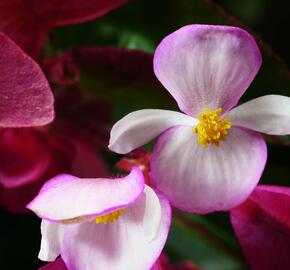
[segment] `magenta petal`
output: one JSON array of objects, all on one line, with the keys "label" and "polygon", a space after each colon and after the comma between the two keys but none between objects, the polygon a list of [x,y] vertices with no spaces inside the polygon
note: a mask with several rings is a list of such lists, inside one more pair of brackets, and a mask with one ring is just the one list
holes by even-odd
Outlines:
[{"label": "magenta petal", "polygon": [[58,258],[57,260],[44,266],[38,269],[41,270],[68,270],[65,264],[61,258]]},{"label": "magenta petal", "polygon": [[40,217],[51,221],[73,223],[84,221],[130,205],[135,202],[144,190],[144,180],[142,172],[138,168],[134,168],[128,176],[121,178],[110,179],[106,178],[89,178],[83,179],[69,175],[60,175],[55,177],[50,180],[43,186],[38,195],[27,207],[36,213]]},{"label": "magenta petal", "polygon": [[259,270],[287,269],[290,264],[290,214],[290,188],[284,187],[258,186],[246,202],[231,211],[231,221],[236,234],[246,257],[252,268],[252,269]]},{"label": "magenta petal", "polygon": [[88,0],[84,1],[78,0],[64,0],[60,1],[56,0],[45,1],[33,0],[26,1],[12,0],[0,2],[0,30],[10,37],[27,53],[37,59],[40,50],[43,45],[46,35],[50,29],[55,27],[80,23],[96,18],[127,2],[127,0]]},{"label": "magenta petal", "polygon": [[228,210],[243,202],[250,194],[257,184],[263,171],[267,156],[267,150],[266,145],[261,135],[255,132],[234,127],[230,129],[226,140],[221,142],[219,147],[211,145],[205,148],[197,143],[197,135],[192,135],[192,128],[184,126],[170,128],[162,134],[154,148],[151,161],[151,169],[153,180],[157,188],[163,192],[174,206],[179,209],[190,212],[203,214],[215,211]]},{"label": "magenta petal", "polygon": [[39,66],[16,45],[4,35],[0,32],[0,49],[1,53],[0,64],[1,75],[0,86],[0,127],[24,127],[44,125],[52,121],[54,116],[53,101],[54,101],[53,96],[47,81]]},{"label": "magenta petal", "polygon": [[156,50],[154,57],[154,71],[157,77],[163,85],[171,94],[177,102],[181,110],[189,115],[194,116],[203,111],[206,107],[210,109],[216,109],[220,107],[225,111],[231,109],[237,103],[252,81],[258,71],[261,64],[261,54],[253,37],[249,35],[246,31],[236,27],[222,26],[198,25],[188,25],[176,31],[163,39]]},{"label": "magenta petal", "polygon": [[[89,222],[71,225],[66,225],[63,247],[61,255],[67,266],[71,270],[110,270],[114,269],[123,270],[146,270],[150,269],[158,258],[166,241],[171,220],[171,210],[168,201],[160,194],[155,194],[153,190],[147,187],[144,193],[135,204],[126,209],[126,212],[116,221],[112,224],[99,224],[97,225],[93,222]],[[148,232],[149,226],[152,233],[154,230],[154,235]]]}]

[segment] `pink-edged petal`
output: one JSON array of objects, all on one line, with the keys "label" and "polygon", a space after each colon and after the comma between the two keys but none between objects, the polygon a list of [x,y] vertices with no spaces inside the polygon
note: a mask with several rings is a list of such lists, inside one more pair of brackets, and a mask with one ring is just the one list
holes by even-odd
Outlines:
[{"label": "pink-edged petal", "polygon": [[38,195],[33,201],[28,204],[27,208],[35,212],[40,217],[51,221],[67,223],[75,223],[82,222],[118,209],[128,206],[135,202],[142,193],[144,189],[144,179],[142,173],[138,168],[134,168],[128,176],[121,178],[112,179],[106,178],[90,178],[84,179],[65,174],[54,177],[43,186]]},{"label": "pink-edged petal", "polygon": [[231,220],[233,227],[247,260],[250,264],[252,269],[259,270],[287,269],[290,264],[290,237],[289,233],[290,229],[290,187],[258,186],[246,202],[231,211]]},{"label": "pink-edged petal", "polygon": [[146,109],[144,110],[136,111],[129,114],[117,122],[112,128],[111,133],[109,148],[113,151],[122,154],[128,153],[134,149],[145,144],[157,136],[168,128],[177,125],[188,125],[192,127],[197,124],[197,120],[184,114],[178,112],[166,110],[150,109]]},{"label": "pink-edged petal", "polygon": [[61,258],[58,258],[57,260],[46,265],[38,269],[41,270],[68,270],[64,262]]},{"label": "pink-edged petal", "polygon": [[290,98],[288,97],[277,95],[268,95],[256,98],[236,107],[227,114],[227,118],[236,125],[247,128],[257,131],[272,135],[285,135],[290,134]]},{"label": "pink-edged petal", "polygon": [[53,96],[48,83],[43,73],[37,63],[35,62],[21,50],[18,46],[2,33],[0,33],[0,53],[1,51],[0,64],[1,75],[0,84],[0,127],[26,127],[43,125],[47,124],[53,120],[54,115],[53,100],[54,102]]},{"label": "pink-edged petal", "polygon": [[250,84],[258,71],[261,64],[261,54],[253,37],[249,35],[246,31],[236,27],[224,26],[196,25],[188,25],[178,30],[164,38],[156,50],[154,57],[154,71],[157,77],[163,85],[171,94],[177,102],[181,110],[186,113],[193,116],[203,111],[205,107],[212,109],[216,109],[219,107],[226,111],[233,107],[238,101]]},{"label": "pink-edged petal", "polygon": [[63,234],[65,227],[65,225],[54,223],[44,220],[42,220],[41,227],[41,236],[42,234],[40,250],[38,257],[40,260],[47,261],[53,261],[60,255],[62,244]]},{"label": "pink-edged petal", "polygon": [[[67,266],[71,270],[92,270],[110,270],[114,269],[123,270],[146,270],[150,269],[159,256],[166,241],[171,221],[171,210],[168,201],[160,194],[155,195],[154,191],[147,187],[144,193],[135,204],[126,209],[126,212],[116,221],[112,224],[100,224],[96,225],[94,222],[90,222],[73,225],[67,227],[64,237],[64,244],[61,255]],[[162,210],[156,215],[155,207]],[[154,236],[148,232],[149,226],[151,232],[155,231]],[[153,214],[150,215],[151,209]]]},{"label": "pink-edged petal", "polygon": [[175,207],[185,211],[202,214],[211,212],[230,209],[236,206],[245,200],[256,186],[263,171],[267,156],[267,150],[266,145],[261,135],[253,131],[249,131],[234,127],[230,129],[226,140],[221,142],[219,147],[210,145],[207,149],[197,143],[197,135],[193,135],[191,128],[184,126],[180,126],[169,129],[159,139],[153,151],[151,163],[151,169],[153,180],[157,188],[162,191],[169,200]]}]

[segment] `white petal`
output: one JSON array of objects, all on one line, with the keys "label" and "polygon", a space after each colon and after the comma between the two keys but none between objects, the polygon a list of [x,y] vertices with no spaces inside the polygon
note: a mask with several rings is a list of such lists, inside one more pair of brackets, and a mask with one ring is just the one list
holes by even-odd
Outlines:
[{"label": "white petal", "polygon": [[42,220],[41,227],[41,234],[42,234],[40,251],[38,257],[40,260],[47,261],[53,261],[60,255],[61,251],[61,246],[63,231],[63,227],[64,225],[59,224],[50,222],[45,220]]},{"label": "white petal", "polygon": [[184,125],[195,126],[197,123],[197,119],[193,118],[182,113],[166,110],[151,109],[142,110],[133,112],[129,114],[117,122],[112,128],[111,133],[109,148],[113,151],[122,154],[128,153],[134,149],[145,144],[157,136],[168,128],[173,126],[180,125]]},{"label": "white petal", "polygon": [[[148,240],[149,241],[150,241],[154,240],[156,236],[158,236],[157,232],[159,231],[162,215],[162,211],[158,196],[156,194],[150,187],[146,186],[145,189],[146,196],[145,197],[146,202],[145,203],[145,209],[143,217],[143,220],[144,232]],[[137,203],[142,204],[144,204],[141,200]],[[138,207],[136,204],[135,207]]]},{"label": "white petal", "polygon": [[235,108],[227,114],[227,118],[231,121],[236,125],[272,135],[285,135],[290,134],[290,98],[288,97],[277,95],[266,95],[249,101]]}]

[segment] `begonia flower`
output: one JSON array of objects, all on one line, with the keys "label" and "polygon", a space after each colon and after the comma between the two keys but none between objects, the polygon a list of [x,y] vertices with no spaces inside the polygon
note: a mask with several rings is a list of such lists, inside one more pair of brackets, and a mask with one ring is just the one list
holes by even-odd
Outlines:
[{"label": "begonia flower", "polygon": [[258,186],[247,200],[241,205],[231,211],[231,222],[237,237],[240,243],[247,260],[251,266],[252,269],[261,270],[286,269],[290,264],[290,214],[290,187],[268,186]]},{"label": "begonia flower", "polygon": [[53,96],[48,83],[43,73],[37,63],[36,63],[28,56],[12,41],[2,33],[0,33],[0,51],[1,55],[0,62],[1,77],[0,82],[0,128],[13,127],[28,127],[46,125],[54,119]]},{"label": "begonia flower", "polygon": [[183,113],[166,110],[150,109],[133,112],[126,116],[112,127],[109,149],[118,153],[125,154],[142,145],[161,134],[153,150],[151,162],[151,173],[155,186],[163,192],[175,207],[185,211],[202,214],[214,211],[227,210],[232,208],[243,202],[255,188],[262,174],[267,158],[267,148],[264,140],[259,132],[274,135],[284,135],[290,133],[290,98],[277,95],[271,95],[259,97],[234,108],[258,72],[262,61],[260,52],[254,39],[248,32],[236,27],[200,25],[188,25],[165,37],[156,50],[154,57],[154,72],[158,79],[174,98]]},{"label": "begonia flower", "polygon": [[112,179],[103,178],[95,179],[82,179],[69,175],[59,175],[47,182],[40,191],[38,195],[27,207],[43,219],[41,226],[42,238],[39,258],[45,261],[54,261],[60,255],[69,270],[109,270],[113,269],[124,270],[147,270],[151,268],[159,256],[166,241],[171,221],[171,211],[168,201],[158,192],[145,185],[142,173],[138,168],[134,168],[127,177]]},{"label": "begonia flower", "polygon": [[129,0],[89,0],[85,1],[79,0],[64,0],[60,1],[56,0],[52,0],[48,1],[44,0],[31,0],[27,1],[12,0],[8,1],[1,1],[0,6],[0,30],[11,38],[28,54],[34,58],[39,57],[39,52],[45,40],[47,33],[54,28],[57,27],[82,23],[99,17],[127,2]]}]

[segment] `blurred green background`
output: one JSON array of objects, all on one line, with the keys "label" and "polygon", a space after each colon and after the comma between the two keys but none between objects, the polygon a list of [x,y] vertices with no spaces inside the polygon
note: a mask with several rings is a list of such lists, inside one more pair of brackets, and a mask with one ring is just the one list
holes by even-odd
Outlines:
[{"label": "blurred green background", "polygon": [[[223,0],[211,2],[203,0],[135,0],[103,17],[85,24],[55,29],[50,35],[44,54],[53,55],[61,51],[86,46],[117,46],[154,52],[156,45],[167,35],[182,26],[193,23],[239,25],[255,33],[263,54],[263,66],[256,79],[242,100],[246,100],[262,95],[272,93],[290,96],[290,81],[286,69],[290,62],[289,41],[289,26],[290,18],[289,9],[290,5],[288,1],[254,0]],[[231,270],[248,269],[238,244],[231,228],[227,213],[217,213],[205,216],[186,215],[176,212],[166,249],[166,253],[173,262],[185,260],[191,260],[205,270]],[[159,86],[137,84],[140,88],[128,81],[121,86],[117,84],[112,86],[108,78],[115,75],[113,71],[103,69],[108,76],[81,71],[81,82],[84,88],[94,91],[96,95],[112,104],[114,121],[133,110],[145,108],[176,108],[169,95]],[[43,264],[37,258],[40,240],[40,220],[35,216],[13,216],[1,209],[1,223],[0,270],[36,269]],[[269,156],[268,165],[261,182],[282,185],[289,185],[290,175],[290,137],[266,137],[269,144]],[[106,91],[106,87],[122,87],[117,91]],[[109,166],[113,166],[118,157],[111,157]]]}]

